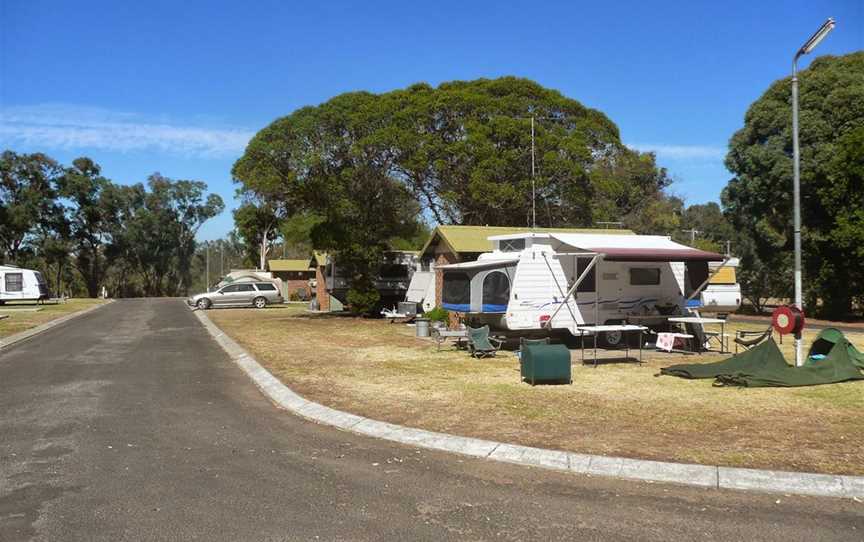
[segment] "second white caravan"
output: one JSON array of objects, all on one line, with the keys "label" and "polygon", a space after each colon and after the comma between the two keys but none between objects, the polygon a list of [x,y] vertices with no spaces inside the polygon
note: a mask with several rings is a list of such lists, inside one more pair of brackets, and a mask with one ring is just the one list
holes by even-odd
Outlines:
[{"label": "second white caravan", "polygon": [[39,271],[11,266],[0,266],[0,304],[10,301],[36,301],[48,299],[50,295],[47,285],[43,277]]}]

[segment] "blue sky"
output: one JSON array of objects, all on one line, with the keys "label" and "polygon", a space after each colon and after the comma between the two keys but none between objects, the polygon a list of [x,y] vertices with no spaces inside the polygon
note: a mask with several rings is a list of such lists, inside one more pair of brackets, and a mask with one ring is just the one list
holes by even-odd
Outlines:
[{"label": "blue sky", "polygon": [[[653,150],[675,180],[672,190],[692,204],[715,200],[730,176],[722,164],[728,139],[741,126],[746,108],[775,80],[789,74],[793,53],[829,15],[837,19],[837,29],[818,47],[817,54],[842,54],[864,49],[864,0],[732,2],[427,2],[201,2],[59,2],[0,0],[0,147],[23,152],[42,151],[64,162],[85,154],[101,164],[105,175],[122,184],[143,181],[154,170],[173,178],[203,180],[233,208],[235,187],[230,178],[231,166],[255,131],[301,106],[320,103],[337,94],[354,90],[386,91],[420,81],[436,84],[447,80],[514,75],[528,77],[606,113],[620,128],[623,142],[641,150]],[[202,228],[201,239],[218,238],[233,227],[229,210]]]}]

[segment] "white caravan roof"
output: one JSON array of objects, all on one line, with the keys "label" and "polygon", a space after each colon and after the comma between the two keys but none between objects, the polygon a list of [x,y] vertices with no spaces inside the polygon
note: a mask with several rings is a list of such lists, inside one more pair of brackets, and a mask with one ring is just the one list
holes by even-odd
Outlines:
[{"label": "white caravan roof", "polygon": [[524,238],[546,238],[553,239],[576,250],[582,250],[604,254],[604,260],[609,261],[722,261],[726,259],[722,255],[697,249],[674,242],[668,236],[646,235],[589,234],[577,233],[530,233],[526,234],[507,235],[490,237],[491,241]]},{"label": "white caravan roof", "polygon": [[497,267],[518,262],[519,258],[491,258],[461,263],[437,266],[436,269],[458,270],[459,269],[474,269],[488,267]]}]

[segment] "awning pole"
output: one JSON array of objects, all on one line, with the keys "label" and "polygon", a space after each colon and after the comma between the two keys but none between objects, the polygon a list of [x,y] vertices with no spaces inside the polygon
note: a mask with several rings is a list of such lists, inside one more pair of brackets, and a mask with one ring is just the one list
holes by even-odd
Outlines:
[{"label": "awning pole", "polygon": [[[599,263],[594,275],[594,291],[595,295],[594,312],[594,326],[600,325],[598,321],[599,317],[599,299],[598,282],[597,278],[599,271]],[[596,336],[595,338],[595,361],[596,359]]]},{"label": "awning pole", "polygon": [[[603,254],[595,254],[587,267],[577,279],[564,297],[564,304],[575,291],[593,267],[603,258]],[[557,314],[560,310],[562,305],[559,305],[545,325],[548,328],[552,326],[552,322]],[[596,272],[595,274],[595,283],[596,281]]]},{"label": "awning pole", "polygon": [[[544,262],[545,262],[548,268],[558,290],[560,294],[564,295],[563,290],[553,272],[545,253],[543,253]],[[564,304],[566,304],[569,312],[574,321],[576,321],[576,317],[569,305],[566,301],[567,297],[564,297]]]},{"label": "awning pole", "polygon": [[[712,278],[719,273],[722,267],[731,260],[731,257],[727,257],[717,268],[714,272],[709,274],[708,278],[685,300],[685,308],[687,302],[691,300],[703,290],[709,283]],[[685,264],[686,267],[686,261]]]}]

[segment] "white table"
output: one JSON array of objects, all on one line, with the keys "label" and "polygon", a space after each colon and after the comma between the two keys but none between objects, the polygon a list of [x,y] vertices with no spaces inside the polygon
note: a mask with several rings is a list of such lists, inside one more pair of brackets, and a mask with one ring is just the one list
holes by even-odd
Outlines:
[{"label": "white table", "polygon": [[[643,363],[642,358],[642,335],[648,328],[644,326],[628,324],[608,324],[610,325],[576,326],[573,333],[578,333],[582,339],[580,342],[582,353],[582,362],[585,363],[584,346],[584,335],[593,335],[594,341],[594,361],[593,365],[596,369],[598,359],[597,356],[597,337],[598,333],[619,331],[623,334],[639,331],[639,364]],[[629,345],[625,335],[624,340],[626,348],[626,357],[629,357]]]},{"label": "white table", "polygon": [[[704,324],[711,324],[715,325],[719,324],[721,327],[721,331],[719,335],[720,349],[720,353],[728,353],[728,342],[725,330],[726,320],[718,318],[709,318],[693,316],[686,316],[684,317],[672,317],[668,318],[668,322],[672,323],[693,324],[702,325],[704,330]],[[706,333],[709,337],[712,334]]]}]

